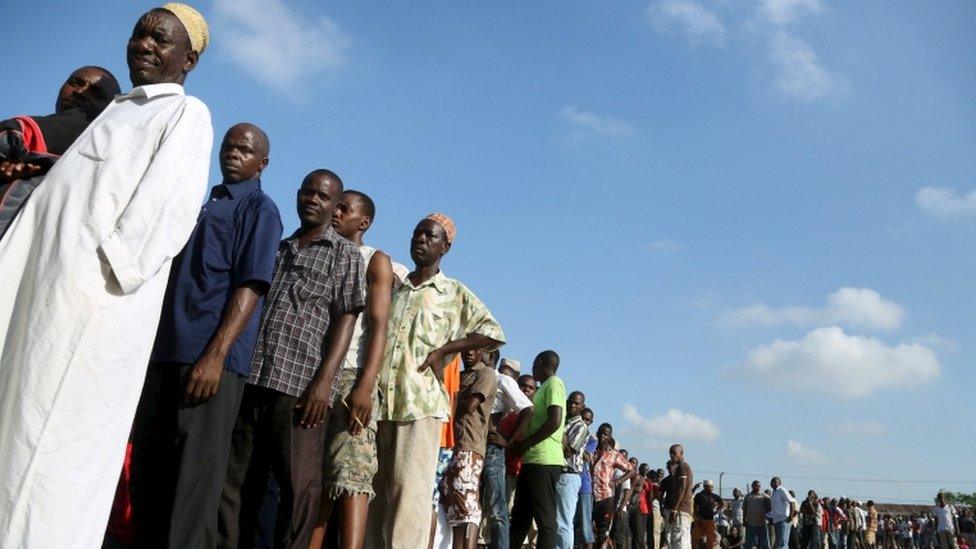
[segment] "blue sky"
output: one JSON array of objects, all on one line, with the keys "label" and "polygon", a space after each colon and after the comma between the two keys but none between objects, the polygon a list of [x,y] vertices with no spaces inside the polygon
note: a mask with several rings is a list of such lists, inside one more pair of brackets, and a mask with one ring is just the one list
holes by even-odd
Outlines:
[{"label": "blue sky", "polygon": [[[238,120],[265,127],[272,140],[271,163],[262,181],[283,212],[286,231],[297,227],[293,195],[304,173],[326,166],[377,200],[378,218],[368,240],[407,262],[409,234],[418,218],[435,209],[455,217],[460,234],[443,270],[467,283],[492,308],[510,339],[504,353],[528,363],[543,348],[558,350],[567,386],[584,390],[600,421],[612,421],[623,445],[661,467],[670,441],[685,441],[689,461],[704,479],[726,470],[725,487],[779,474],[790,488],[887,501],[927,501],[939,487],[975,492],[973,328],[976,218],[976,56],[976,4],[969,2],[830,2],[826,0],[646,0],[639,2],[411,3],[221,0],[196,4],[210,20],[213,44],[186,85],[211,108],[217,136]],[[0,94],[8,114],[51,112],[57,87],[71,70],[86,63],[107,66],[125,83],[124,46],[134,21],[153,3],[115,1],[92,3],[4,3],[9,43],[21,45],[5,62],[9,81]],[[946,482],[858,482],[825,478]]]}]

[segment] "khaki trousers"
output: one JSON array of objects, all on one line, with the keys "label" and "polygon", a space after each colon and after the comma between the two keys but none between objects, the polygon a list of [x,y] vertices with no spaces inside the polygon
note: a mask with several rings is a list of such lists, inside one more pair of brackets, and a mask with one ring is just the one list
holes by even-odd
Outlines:
[{"label": "khaki trousers", "polygon": [[954,532],[940,531],[938,533],[938,541],[940,549],[956,549],[957,547],[956,538]]},{"label": "khaki trousers", "polygon": [[376,434],[378,467],[374,480],[375,499],[371,503],[368,516],[365,546],[370,549],[415,549],[428,547],[432,512],[431,504],[435,478],[442,425],[439,420],[429,417],[410,422],[379,421]]}]

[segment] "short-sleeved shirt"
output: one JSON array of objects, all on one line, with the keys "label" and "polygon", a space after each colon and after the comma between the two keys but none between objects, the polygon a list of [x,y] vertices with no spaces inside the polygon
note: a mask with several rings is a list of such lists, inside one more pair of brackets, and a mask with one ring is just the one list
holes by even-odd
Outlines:
[{"label": "short-sleeved shirt", "polygon": [[709,493],[702,491],[695,495],[693,500],[695,513],[696,517],[706,520],[714,520],[717,506],[722,500],[716,493]]},{"label": "short-sleeved shirt", "polygon": [[943,508],[937,505],[932,508],[932,512],[937,520],[937,532],[955,532],[955,525],[954,520],[957,515],[955,507],[950,504],[946,504]]},{"label": "short-sleeved shirt", "polygon": [[569,448],[575,452],[569,457],[565,458],[564,472],[575,473],[580,474],[584,468],[583,448],[589,436],[588,428],[580,415],[576,415],[567,419],[565,427],[565,437]]},{"label": "short-sleeved shirt", "polygon": [[731,521],[734,526],[741,526],[743,523],[743,504],[744,500],[741,496],[740,498],[734,499],[730,502],[731,514]]},{"label": "short-sleeved shirt", "polygon": [[592,478],[593,484],[593,498],[595,502],[600,501],[614,496],[614,488],[611,483],[614,477],[615,471],[630,472],[631,466],[627,459],[617,450],[613,448],[607,448],[595,458],[596,460],[593,466]]},{"label": "short-sleeved shirt", "polygon": [[455,450],[467,450],[484,457],[487,443],[488,426],[497,388],[497,381],[496,372],[480,362],[470,368],[466,368],[460,372],[460,388],[457,400],[459,402],[472,395],[479,394],[484,398],[472,412],[462,415],[455,413]]},{"label": "short-sleeved shirt", "polygon": [[755,494],[751,492],[744,496],[744,501],[743,506],[745,522],[745,526],[762,526],[766,525],[766,511],[770,504],[770,500],[768,496],[763,493]]},{"label": "short-sleeved shirt", "polygon": [[[194,229],[185,247],[173,260],[151,361],[192,364],[198,360],[220,323],[228,300],[241,284],[254,281],[270,284],[273,277],[275,258],[282,232],[282,225],[278,209],[270,197],[262,191],[259,178],[246,181],[219,185],[212,188],[209,200],[202,206]],[[243,376],[248,376],[264,301],[263,297],[252,316],[228,353],[224,367]]]},{"label": "short-sleeved shirt", "polygon": [[262,317],[248,383],[277,391],[295,397],[300,397],[319,370],[326,352],[328,328],[334,319],[346,313],[358,313],[365,305],[365,265],[356,245],[338,235],[331,227],[327,228],[306,246],[299,246],[299,232],[280,242],[276,258],[275,272]]},{"label": "short-sleeved shirt", "polygon": [[[592,494],[593,490],[592,485],[591,466],[585,463],[581,473],[581,481],[580,494]],[[589,435],[584,447],[584,453],[588,454],[592,457],[596,450],[598,442],[595,435]]]},{"label": "short-sleeved shirt", "polygon": [[788,490],[782,485],[781,485],[773,491],[771,498],[771,515],[774,523],[790,520],[791,508],[791,504],[795,502],[795,498],[789,494]]},{"label": "short-sleeved shirt", "polygon": [[377,385],[380,393],[380,405],[377,414],[379,420],[398,421],[413,421],[427,417],[434,417],[447,422],[451,410],[447,392],[431,370],[418,371],[429,353],[449,342],[477,333],[502,343],[506,340],[501,328],[484,304],[463,284],[439,272],[416,287],[408,276],[401,287],[395,290],[392,299],[387,344]]},{"label": "short-sleeved shirt", "polygon": [[526,408],[532,406],[532,401],[520,390],[516,381],[511,376],[495,372],[498,379],[496,396],[492,410],[492,414],[506,414],[510,412],[519,412]]},{"label": "short-sleeved shirt", "polygon": [[557,406],[561,409],[557,429],[543,440],[525,451],[523,455],[523,462],[527,464],[548,465],[556,465],[563,466],[565,461],[562,446],[564,427],[563,423],[565,415],[566,392],[564,383],[560,378],[554,375],[545,380],[539,387],[534,396],[533,401],[534,411],[526,430],[526,437],[530,436],[541,428],[548,418],[548,407]]},{"label": "short-sleeved shirt", "polygon": [[[690,514],[692,513],[692,499],[693,473],[691,468],[686,461],[681,461],[676,466],[674,471],[671,476],[672,478],[665,499],[665,509],[670,510],[675,510]],[[679,495],[683,491],[684,495],[680,502],[678,499]]]}]

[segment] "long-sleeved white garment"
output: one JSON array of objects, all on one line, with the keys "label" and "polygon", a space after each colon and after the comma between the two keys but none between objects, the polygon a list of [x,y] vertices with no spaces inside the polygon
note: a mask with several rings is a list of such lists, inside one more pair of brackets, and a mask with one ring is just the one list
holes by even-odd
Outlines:
[{"label": "long-sleeved white garment", "polygon": [[201,101],[187,96],[178,84],[143,85],[115,99],[62,156],[27,202],[0,243],[0,548],[100,547],[110,510],[157,326],[171,259],[182,249],[193,228],[206,189],[213,134],[209,111]]}]

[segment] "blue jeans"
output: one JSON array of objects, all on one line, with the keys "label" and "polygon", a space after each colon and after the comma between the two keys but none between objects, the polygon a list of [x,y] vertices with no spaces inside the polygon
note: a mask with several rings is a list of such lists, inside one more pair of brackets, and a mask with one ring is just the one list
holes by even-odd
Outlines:
[{"label": "blue jeans", "polygon": [[774,523],[774,530],[776,539],[775,542],[775,549],[789,549],[789,542],[791,527],[790,521],[785,520]]},{"label": "blue jeans", "polygon": [[582,544],[595,543],[595,534],[593,528],[593,520],[592,516],[593,510],[593,497],[592,493],[580,493],[578,499],[576,513],[574,519],[574,541],[578,541]]},{"label": "blue jeans", "polygon": [[759,526],[748,526],[747,524],[745,531],[745,541],[743,549],[751,549],[758,546],[764,549],[770,549],[769,542],[768,532],[765,525]]},{"label": "blue jeans", "polygon": [[556,504],[557,518],[556,549],[572,549],[574,538],[573,520],[575,515],[581,482],[580,474],[563,472],[560,476],[556,486],[557,499]]},{"label": "blue jeans", "polygon": [[487,512],[490,536],[490,549],[509,549],[509,512],[507,500],[506,483],[505,449],[493,444],[488,444],[484,461],[482,482],[483,486],[483,505]]}]

